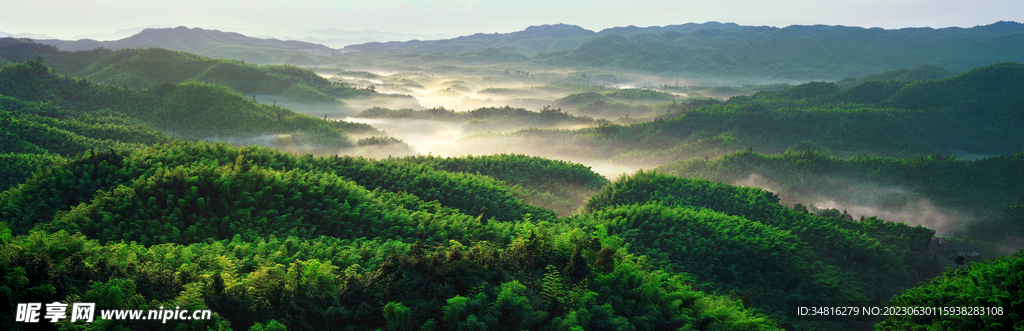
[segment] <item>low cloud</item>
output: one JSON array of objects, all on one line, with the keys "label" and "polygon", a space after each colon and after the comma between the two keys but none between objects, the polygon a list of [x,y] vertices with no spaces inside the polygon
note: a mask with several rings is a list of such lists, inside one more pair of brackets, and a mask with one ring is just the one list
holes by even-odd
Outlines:
[{"label": "low cloud", "polygon": [[902,222],[912,226],[920,225],[941,232],[963,231],[970,223],[976,221],[975,217],[954,209],[937,206],[933,201],[909,189],[895,185],[883,185],[879,183],[839,179],[827,176],[822,176],[804,181],[815,181],[826,184],[820,186],[833,188],[831,195],[825,190],[796,192],[785,189],[783,185],[755,173],[732,183],[736,185],[761,188],[779,195],[781,203],[788,205],[801,204],[821,209],[834,209],[847,212],[856,219],[875,216],[886,221]]}]

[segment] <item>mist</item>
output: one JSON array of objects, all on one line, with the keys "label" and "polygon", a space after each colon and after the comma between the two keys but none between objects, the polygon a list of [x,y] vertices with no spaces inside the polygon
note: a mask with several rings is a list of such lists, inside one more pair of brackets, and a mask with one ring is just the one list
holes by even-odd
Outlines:
[{"label": "mist", "polygon": [[391,136],[406,142],[418,154],[437,154],[454,146],[457,141],[465,136],[462,125],[456,123],[425,120],[400,120],[378,119],[347,117],[345,121],[367,124],[386,132]]},{"label": "mist", "polygon": [[[636,157],[620,148],[600,142],[575,139],[570,131],[608,123],[629,124],[673,117],[689,110],[687,103],[693,98],[728,97],[755,93],[751,88],[713,88],[719,81],[705,77],[676,77],[675,73],[644,75],[625,72],[558,70],[545,71],[498,64],[494,65],[437,67],[426,69],[410,66],[402,68],[359,67],[343,69],[316,68],[316,72],[327,79],[359,88],[372,88],[379,93],[391,94],[372,98],[339,99],[339,103],[303,103],[280,98],[260,98],[261,102],[273,103],[310,116],[367,124],[407,144],[407,150],[376,146],[343,150],[338,153],[378,158],[409,153],[453,157],[502,153],[522,154],[585,164],[608,179],[684,158],[721,155],[732,150],[706,150],[693,145],[678,151],[665,149],[675,146],[646,146],[653,150],[664,149],[658,157]],[[520,108],[535,112],[545,109],[555,109],[572,116],[594,119],[588,124],[549,123],[513,124],[495,119],[447,120],[391,117],[363,118],[359,112],[375,107],[412,110],[439,109],[462,112],[485,108]],[[524,134],[517,132],[534,128],[545,129]],[[623,94],[624,89],[636,89]]]},{"label": "mist", "polygon": [[787,191],[779,184],[754,173],[743,179],[730,183],[739,186],[756,187],[778,194],[781,203],[786,205],[801,204],[819,209],[833,209],[845,211],[856,219],[874,216],[887,221],[902,222],[912,226],[918,225],[941,232],[952,232],[963,231],[972,223],[976,222],[978,217],[950,208],[938,207],[933,201],[910,190],[896,185],[887,185],[875,182],[865,182],[840,179],[828,176],[823,176],[806,180],[821,182],[835,188],[834,192],[846,193],[846,199],[837,194],[832,195],[821,192],[803,192]]}]

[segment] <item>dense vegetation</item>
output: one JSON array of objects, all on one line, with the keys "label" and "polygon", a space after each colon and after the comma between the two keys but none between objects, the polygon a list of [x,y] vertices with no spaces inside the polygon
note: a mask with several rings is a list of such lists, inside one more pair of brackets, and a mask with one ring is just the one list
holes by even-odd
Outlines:
[{"label": "dense vegetation", "polygon": [[[1004,206],[1024,197],[1024,182],[1005,179],[1010,178],[1024,178],[1024,152],[972,161],[947,157],[933,156],[899,159],[863,155],[849,158],[836,158],[823,153],[806,150],[802,152],[789,152],[772,156],[747,151],[725,155],[715,160],[693,159],[670,163],[659,167],[660,171],[677,176],[702,178],[725,183],[744,183],[769,186],[789,204],[800,203],[806,204],[827,200],[843,206],[869,206],[875,211],[910,209],[923,214],[928,210],[915,210],[915,206],[925,201],[948,210],[972,211],[975,215],[963,215],[964,219],[977,218],[987,221],[976,224],[976,230],[982,231],[983,224],[999,219]],[[1001,238],[1012,232],[992,228],[975,234],[992,238]],[[945,230],[956,230],[957,226],[949,224]],[[930,215],[936,219],[944,215]],[[913,221],[907,219],[892,221]]]},{"label": "dense vegetation", "polygon": [[943,275],[930,280],[927,284],[907,290],[892,300],[892,305],[896,307],[966,307],[970,310],[961,312],[949,311],[941,315],[937,313],[924,316],[892,316],[877,325],[876,330],[914,330],[923,328],[934,329],[1005,330],[1024,328],[1024,322],[1021,318],[1024,300],[1024,253],[1020,251],[1012,255],[993,260],[973,264],[969,267],[946,271]]},{"label": "dense vegetation", "polygon": [[607,179],[595,173],[583,165],[522,155],[501,155],[475,156],[471,155],[458,158],[445,158],[429,156],[409,157],[402,159],[413,163],[427,164],[438,170],[486,175],[503,181],[511,187],[513,194],[530,204],[552,209],[560,215],[568,215],[584,204],[588,198],[608,183]]},{"label": "dense vegetation", "polygon": [[[295,113],[285,108],[255,102],[223,87],[206,83],[193,82],[176,84],[165,82],[141,91],[93,83],[83,79],[58,75],[50,68],[34,59],[21,64],[13,64],[0,68],[0,94],[4,100],[2,106],[22,114],[3,121],[13,131],[4,133],[5,141],[16,135],[20,137],[19,147],[9,151],[16,152],[31,148],[28,144],[52,144],[43,149],[67,156],[79,153],[89,148],[119,147],[118,143],[150,144],[168,141],[166,136],[153,130],[168,132],[179,137],[231,137],[235,139],[265,139],[264,144],[308,152],[335,151],[353,146],[347,135],[351,133],[380,134],[367,125],[336,121],[326,121]],[[30,121],[18,120],[29,115]]]},{"label": "dense vegetation", "polygon": [[279,65],[263,66],[236,60],[211,58],[189,53],[158,48],[128,48],[116,50],[101,48],[72,52],[59,50],[55,47],[4,37],[0,42],[0,56],[16,63],[40,58],[60,73],[83,78],[100,83],[139,89],[155,86],[164,82],[176,83],[196,81],[220,85],[246,95],[261,94],[278,95],[301,101],[324,102],[338,102],[337,98],[351,98],[377,95],[373,90],[355,88],[327,80],[309,70],[290,65]]},{"label": "dense vegetation", "polygon": [[[504,184],[481,175],[455,174],[399,160],[369,161],[351,158],[297,156],[255,147],[235,148],[225,144],[177,142],[130,153],[96,151],[37,172],[25,183],[0,194],[0,213],[6,221],[1,265],[7,302],[93,300],[107,308],[148,308],[163,305],[214,309],[215,320],[186,322],[191,327],[229,326],[242,330],[258,323],[280,323],[290,328],[403,329],[422,326],[441,329],[488,325],[541,329],[645,327],[650,328],[704,327],[774,329],[774,323],[744,308],[736,299],[702,293],[684,284],[686,277],[653,269],[644,260],[632,257],[621,239],[608,235],[592,236],[554,220],[552,213],[517,203]],[[525,162],[489,167],[487,158],[452,162],[433,159],[418,160],[426,164],[464,164],[514,181],[538,162]],[[593,187],[601,180],[577,167],[551,163],[542,167],[552,174],[576,173],[581,185]],[[102,326],[119,323],[130,328],[161,327],[141,321],[103,322]],[[22,328],[7,316],[4,328]]]},{"label": "dense vegetation", "polygon": [[877,302],[888,299],[901,288],[911,286],[936,274],[939,267],[924,254],[934,230],[871,218],[860,222],[845,218],[816,217],[799,208],[790,209],[779,204],[776,194],[755,188],[738,187],[704,180],[677,177],[656,173],[639,172],[605,187],[588,201],[584,209],[590,213],[580,217],[585,220],[610,220],[601,226],[608,233],[622,236],[637,252],[651,257],[656,265],[665,269],[693,273],[705,289],[741,295],[745,302],[799,329],[812,327],[814,321],[789,319],[791,305],[796,302],[830,301],[834,303],[866,300]]},{"label": "dense vegetation", "polygon": [[[229,323],[235,328],[275,321],[300,329],[343,324],[357,329],[430,325],[443,329],[475,324],[560,329],[575,325],[668,327],[725,325],[771,328],[777,323],[789,328],[858,326],[794,320],[784,315],[785,304],[801,300],[886,299],[897,287],[915,283],[932,271],[921,252],[933,231],[873,219],[863,222],[820,218],[778,205],[775,195],[763,191],[643,172],[604,187],[577,216],[559,221],[549,212],[517,202],[508,186],[516,185],[558,194],[569,184],[590,190],[606,183],[584,167],[520,156],[496,156],[447,159],[429,157],[374,161],[352,158],[297,156],[256,147],[237,148],[224,144],[178,142],[133,152],[92,152],[36,172],[30,180],[0,194],[0,213],[15,236],[4,240],[11,250],[3,265],[6,277],[30,276],[9,286],[12,300],[66,300],[71,293],[84,298],[104,298],[112,287],[121,289],[117,297],[102,302],[112,307],[149,307],[171,304],[213,308],[220,318],[206,323]],[[765,281],[788,278],[792,286],[772,287]],[[775,323],[746,310],[744,305],[767,312]]]}]

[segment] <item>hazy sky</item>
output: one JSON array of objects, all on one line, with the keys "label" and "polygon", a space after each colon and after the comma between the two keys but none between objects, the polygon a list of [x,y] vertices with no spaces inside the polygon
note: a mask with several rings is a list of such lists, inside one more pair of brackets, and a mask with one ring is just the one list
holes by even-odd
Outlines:
[{"label": "hazy sky", "polygon": [[141,0],[0,0],[0,31],[11,33],[37,33],[63,38],[111,33],[121,29],[152,26],[182,26],[225,30],[254,35],[304,37],[309,30],[333,28],[345,30],[375,30],[406,33],[459,35],[519,31],[531,25],[562,23],[578,25],[593,30],[626,25],[649,26],[714,21],[753,25],[787,26],[797,24],[820,24],[891,28],[914,27],[969,27],[989,24],[1000,20],[1021,21],[1024,16],[1024,0],[843,0],[833,1],[811,0],[772,1],[768,0],[602,0],[580,1],[531,0],[507,1],[483,0],[432,0],[314,1],[294,2],[255,0],[185,0],[163,1]]}]

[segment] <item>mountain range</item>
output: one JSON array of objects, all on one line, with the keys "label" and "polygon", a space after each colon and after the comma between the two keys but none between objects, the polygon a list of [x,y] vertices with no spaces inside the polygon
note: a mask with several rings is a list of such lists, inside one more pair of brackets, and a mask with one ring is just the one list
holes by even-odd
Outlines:
[{"label": "mountain range", "polygon": [[957,72],[980,66],[1009,61],[1024,62],[1024,23],[1002,22],[968,28],[920,28],[888,29],[822,25],[777,27],[759,26],[743,26],[732,23],[707,22],[644,28],[631,26],[607,29],[595,32],[577,26],[560,24],[529,27],[522,31],[505,34],[478,34],[446,40],[375,43],[347,46],[342,50],[351,56],[395,56],[389,60],[406,64],[424,63],[430,59],[444,58],[443,54],[463,54],[492,48],[503,53],[518,53],[530,56],[515,63],[542,68],[592,68],[600,70],[625,71],[672,76],[676,73],[705,78],[738,78],[759,81],[790,81],[833,80],[928,64],[934,64]]},{"label": "mountain range", "polygon": [[88,39],[69,41],[51,39],[35,40],[40,43],[56,46],[60,49],[68,51],[91,50],[100,47],[116,50],[126,48],[162,48],[187,52],[210,57],[235,59],[255,63],[277,63],[308,64],[310,58],[330,55],[336,52],[332,49],[323,45],[300,41],[255,38],[236,33],[179,26],[175,28],[157,29],[146,29],[128,38],[110,41],[100,41]]},{"label": "mountain range", "polygon": [[[532,26],[516,33],[476,34],[448,39],[371,42],[335,49],[319,44],[301,41],[254,38],[235,33],[195,28],[146,29],[130,37],[113,41],[80,40],[68,41],[47,39],[36,41],[70,51],[103,47],[111,49],[157,47],[193,53],[210,57],[235,59],[256,63],[272,63],[316,66],[447,65],[464,60],[467,54],[480,58],[478,62],[526,68],[590,68],[606,71],[638,72],[667,76],[682,74],[688,77],[749,82],[802,82],[816,80],[836,80],[925,64],[934,64],[955,72],[1006,61],[1024,62],[1024,24],[1006,21],[968,28],[915,28],[889,29],[823,25],[775,27],[713,22],[647,27],[626,26],[594,31],[573,25],[561,24]],[[335,30],[327,30],[310,41],[339,42],[330,36]],[[356,39],[343,42],[359,42],[367,39]]]}]

